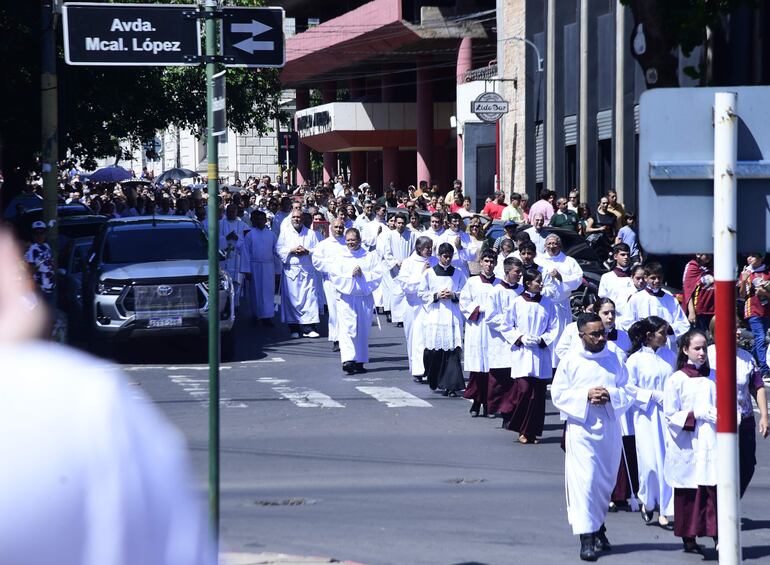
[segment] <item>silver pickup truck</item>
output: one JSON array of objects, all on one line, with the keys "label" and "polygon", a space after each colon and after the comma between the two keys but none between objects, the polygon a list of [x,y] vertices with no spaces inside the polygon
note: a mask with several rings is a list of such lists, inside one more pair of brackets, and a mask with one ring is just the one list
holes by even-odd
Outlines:
[{"label": "silver pickup truck", "polygon": [[[84,320],[90,335],[97,340],[123,340],[141,336],[207,336],[209,305],[207,236],[199,223],[186,217],[159,216],[112,219],[105,223],[97,234],[87,264],[83,283]],[[220,332],[229,332],[233,327],[235,316],[232,281],[225,271],[219,270],[219,306]],[[231,340],[222,339],[223,350]]]}]

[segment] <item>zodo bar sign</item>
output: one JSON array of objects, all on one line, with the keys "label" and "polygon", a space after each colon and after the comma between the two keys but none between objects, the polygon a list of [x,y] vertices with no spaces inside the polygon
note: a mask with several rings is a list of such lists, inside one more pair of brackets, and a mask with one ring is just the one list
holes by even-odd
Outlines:
[{"label": "zodo bar sign", "polygon": [[471,102],[471,112],[483,121],[493,123],[498,121],[503,115],[509,111],[509,103],[502,98],[499,94],[492,92],[484,92]]},{"label": "zodo bar sign", "polygon": [[191,5],[73,3],[63,5],[64,50],[66,63],[72,65],[158,66],[191,65],[199,64],[201,52],[199,27],[197,19],[187,17],[196,7]]}]

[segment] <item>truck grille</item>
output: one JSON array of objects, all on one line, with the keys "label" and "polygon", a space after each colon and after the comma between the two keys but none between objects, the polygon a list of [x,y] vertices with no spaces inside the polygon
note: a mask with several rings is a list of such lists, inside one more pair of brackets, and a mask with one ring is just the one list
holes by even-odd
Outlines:
[{"label": "truck grille", "polygon": [[203,291],[197,284],[159,284],[157,285],[135,285],[130,287],[121,301],[122,308],[127,312],[134,312],[136,319],[146,319],[177,314],[181,311],[196,310],[203,307],[206,301],[206,297]]}]

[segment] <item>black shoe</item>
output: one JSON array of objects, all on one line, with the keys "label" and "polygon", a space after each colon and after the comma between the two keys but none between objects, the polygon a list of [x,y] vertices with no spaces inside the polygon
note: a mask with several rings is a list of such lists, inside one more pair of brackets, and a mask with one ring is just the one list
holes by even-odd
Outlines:
[{"label": "black shoe", "polygon": [[447,396],[450,397],[454,398],[458,397],[458,395],[456,391],[448,391]]},{"label": "black shoe", "polygon": [[414,382],[420,384],[425,384],[423,377],[419,376],[414,376],[412,377]]},{"label": "black shoe", "polygon": [[479,417],[479,410],[481,406],[481,405],[478,401],[474,401],[469,411],[472,418],[476,418]]},{"label": "black shoe", "polygon": [[391,323],[392,323],[392,319],[391,314],[390,312],[386,312],[386,322]]},{"label": "black shoe", "polygon": [[358,374],[366,373],[368,372],[363,363],[357,362],[359,363],[354,363],[354,369],[355,373],[360,373]]},{"label": "black shoe", "polygon": [[482,404],[482,408],[480,416],[484,418],[486,418],[489,416],[488,411],[487,405],[486,404]]},{"label": "black shoe", "polygon": [[355,368],[355,363],[351,361],[347,361],[342,364],[342,370],[351,375],[355,373],[356,369]]},{"label": "black shoe", "polygon": [[595,551],[611,551],[612,547],[606,535],[606,529],[603,524],[599,531],[594,534],[594,547]]},{"label": "black shoe", "polygon": [[696,542],[695,538],[689,538],[683,537],[683,548],[684,552],[689,553],[693,553],[697,554],[704,555],[703,547]]},{"label": "black shoe", "polygon": [[597,557],[596,553],[594,549],[594,534],[580,534],[581,549],[580,550],[580,559],[584,561],[596,561]]},{"label": "black shoe", "polygon": [[403,322],[398,322],[396,325],[397,328],[402,328],[404,327]]},{"label": "black shoe", "polygon": [[273,323],[272,319],[266,318],[264,319],[262,319],[261,322],[264,327],[274,327],[274,323]]},{"label": "black shoe", "polygon": [[650,524],[652,522],[653,518],[653,512],[652,510],[648,510],[644,505],[642,505],[641,510],[641,516],[645,524]]},{"label": "black shoe", "polygon": [[332,352],[338,352],[340,351],[339,342],[334,340],[332,348]]},{"label": "black shoe", "polygon": [[449,391],[447,390],[443,390],[441,393],[442,396],[449,396]]}]

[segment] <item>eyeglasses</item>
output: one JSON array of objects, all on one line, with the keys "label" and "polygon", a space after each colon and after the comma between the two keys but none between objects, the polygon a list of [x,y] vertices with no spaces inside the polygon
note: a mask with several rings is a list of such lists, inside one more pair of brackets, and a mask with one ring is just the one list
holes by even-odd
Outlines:
[{"label": "eyeglasses", "polygon": [[478,229],[481,227],[477,225],[472,225],[471,224],[470,229]]},{"label": "eyeglasses", "polygon": [[587,335],[594,338],[598,338],[605,335],[605,331],[603,330],[595,330],[597,331],[589,332],[581,332],[580,335]]}]

